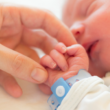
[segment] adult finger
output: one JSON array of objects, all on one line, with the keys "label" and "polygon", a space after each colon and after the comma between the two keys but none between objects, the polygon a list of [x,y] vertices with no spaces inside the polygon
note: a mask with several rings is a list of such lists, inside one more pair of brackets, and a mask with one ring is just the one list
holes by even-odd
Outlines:
[{"label": "adult finger", "polygon": [[53,38],[45,32],[42,30],[36,30],[26,29],[26,27],[23,31],[22,39],[23,43],[27,44],[25,45],[36,47],[41,49],[47,54],[49,54],[51,50],[55,47],[58,42],[57,40]]},{"label": "adult finger", "polygon": [[[0,23],[0,27],[2,27],[2,25],[6,25],[6,21],[8,21],[9,17],[11,22],[13,21],[16,22],[16,26],[19,28],[22,28],[20,27],[24,26],[31,29],[43,29],[45,31],[51,36],[55,38],[59,41],[64,43],[67,46],[69,46],[76,43],[76,41],[72,34],[67,26],[62,23],[64,22],[62,22],[58,19],[52,14],[49,12],[43,10],[31,8],[11,6],[2,5],[1,9],[0,7],[1,16]],[[5,17],[5,22],[3,22],[3,21]],[[7,16],[7,12],[8,14],[8,19]]]},{"label": "adult finger", "polygon": [[66,25],[65,25],[59,20],[49,12],[42,10],[38,9],[34,9],[22,7],[20,7],[19,10],[21,21],[23,25],[29,28],[33,29],[37,29],[39,28],[44,30],[50,35],[57,39],[58,41],[62,42],[67,46],[69,46],[76,43],[76,41],[73,36],[69,29],[68,29]]},{"label": "adult finger", "polygon": [[14,50],[32,59],[37,62],[40,62],[40,59],[36,51],[32,49],[28,46],[24,44],[22,42],[17,46],[16,47]]},{"label": "adult finger", "polygon": [[7,73],[2,71],[0,71],[0,85],[5,89],[7,93],[14,97],[16,97],[16,98],[21,96],[22,94],[22,90],[14,78],[15,77],[13,77]]},{"label": "adult finger", "polygon": [[30,81],[36,83],[41,83],[46,81],[47,77],[48,77],[47,72],[42,66],[33,60],[23,55],[12,50],[7,48],[2,45],[0,45],[0,69],[6,72],[11,74],[12,75],[22,79]]},{"label": "adult finger", "polygon": [[48,95],[52,94],[51,88],[45,84],[40,84],[38,85],[40,89],[43,93],[44,93]]}]

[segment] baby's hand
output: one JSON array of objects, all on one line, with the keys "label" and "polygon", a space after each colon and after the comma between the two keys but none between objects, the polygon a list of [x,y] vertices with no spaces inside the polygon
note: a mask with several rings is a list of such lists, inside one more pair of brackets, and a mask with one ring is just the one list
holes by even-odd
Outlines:
[{"label": "baby's hand", "polygon": [[[44,93],[49,94],[51,93],[50,87],[61,77],[63,77],[65,81],[66,80],[71,77],[77,74],[80,69],[84,69],[88,71],[89,62],[88,61],[88,57],[85,50],[81,45],[77,44],[73,45],[69,47],[66,47],[63,43],[59,43],[55,48],[55,49],[50,52],[50,55],[45,55],[42,59],[41,57],[41,61],[40,61],[43,66],[47,67],[47,70],[49,75],[48,80],[44,83],[46,84],[43,84],[39,85],[40,88]],[[61,69],[56,69],[56,67],[58,67]]]}]

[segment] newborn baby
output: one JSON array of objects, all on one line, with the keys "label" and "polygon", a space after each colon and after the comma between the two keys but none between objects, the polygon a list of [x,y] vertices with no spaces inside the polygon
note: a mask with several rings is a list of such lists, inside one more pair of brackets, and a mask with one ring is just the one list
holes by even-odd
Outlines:
[{"label": "newborn baby", "polygon": [[[109,44],[110,37],[110,33],[109,28],[110,30],[110,23],[109,25],[110,19],[110,1],[108,0],[67,0],[67,1],[64,8],[63,15],[63,20],[65,23],[70,29],[79,44],[80,44],[84,47],[89,58],[89,71],[92,76],[93,74],[93,77],[89,78],[85,78],[84,80],[78,82],[74,85],[72,87],[70,91],[62,102],[61,106],[57,109],[62,110],[90,110],[109,110],[110,108],[110,91],[108,87],[107,87],[103,84],[103,80],[99,78],[94,76],[94,75],[96,75],[100,77],[104,77],[106,73],[110,71],[110,53],[109,49],[110,43]],[[51,80],[51,78],[55,70],[53,70],[47,69],[50,74],[49,79],[46,83],[48,86],[52,86],[53,85],[49,84],[49,80]],[[56,72],[55,76],[57,77],[53,76],[55,79],[54,81],[52,77],[52,84],[62,75],[57,74],[59,72]],[[64,71],[64,67],[63,69],[60,63],[60,66],[58,61],[57,64],[63,72]],[[66,81],[66,78],[64,77],[66,73],[65,72],[62,76]],[[51,67],[47,64],[41,63],[45,66]],[[78,73],[76,72],[70,76],[71,77]],[[50,53],[51,58],[55,61],[56,61],[52,56]],[[60,61],[60,56],[59,58],[55,58],[59,61]],[[68,56],[66,60],[68,64]],[[62,64],[66,64],[63,60]],[[43,86],[46,87],[42,84],[41,91]],[[67,74],[69,70],[68,68],[67,72]],[[74,56],[71,58],[74,59]],[[67,48],[67,52],[68,54],[68,50]],[[72,59],[71,63],[73,63]],[[67,80],[69,77],[65,76],[67,77]],[[48,91],[50,91],[49,87]],[[44,60],[46,61],[45,57]],[[41,62],[43,62],[42,59]],[[75,69],[71,70],[74,71],[74,70]]]}]

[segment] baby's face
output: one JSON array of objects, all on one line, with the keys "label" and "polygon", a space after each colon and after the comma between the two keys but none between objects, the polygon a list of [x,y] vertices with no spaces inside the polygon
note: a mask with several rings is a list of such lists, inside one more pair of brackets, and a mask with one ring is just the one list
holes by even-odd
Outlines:
[{"label": "baby's face", "polygon": [[63,20],[70,29],[79,44],[83,45],[87,52],[90,60],[90,65],[89,72],[93,75],[99,75],[97,76],[103,77],[104,76],[106,72],[110,71],[110,0],[68,0],[65,6],[65,7],[63,15]]}]

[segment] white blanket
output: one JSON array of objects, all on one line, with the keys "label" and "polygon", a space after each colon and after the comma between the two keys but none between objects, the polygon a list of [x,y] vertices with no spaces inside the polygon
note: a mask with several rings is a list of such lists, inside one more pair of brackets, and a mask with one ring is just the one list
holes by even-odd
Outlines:
[{"label": "white blanket", "polygon": [[1,86],[0,88],[0,110],[50,110],[50,109],[47,103],[47,100],[49,96],[43,94],[39,89],[36,84],[33,84],[29,82],[24,81],[19,79],[20,80],[17,80],[19,84],[22,88],[23,92],[23,95],[19,98],[17,99],[12,97],[5,92]]}]

